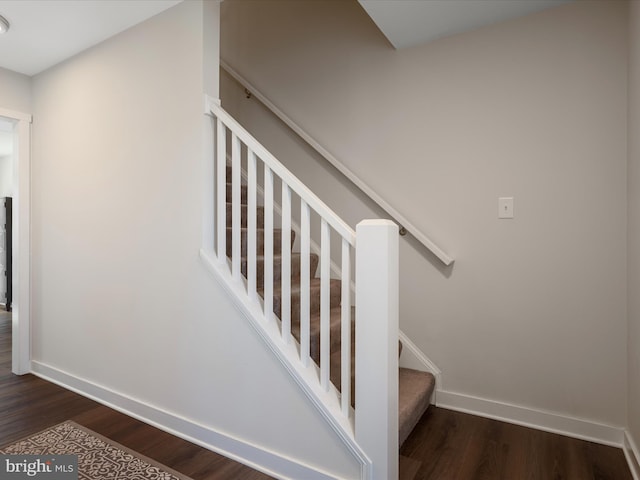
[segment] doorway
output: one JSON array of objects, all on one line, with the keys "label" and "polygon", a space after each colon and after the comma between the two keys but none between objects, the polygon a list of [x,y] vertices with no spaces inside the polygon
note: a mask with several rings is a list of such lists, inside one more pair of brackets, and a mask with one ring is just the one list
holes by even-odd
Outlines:
[{"label": "doorway", "polygon": [[0,311],[10,312],[12,299],[12,210],[11,199],[13,195],[13,125],[5,120],[0,120]]},{"label": "doorway", "polygon": [[11,312],[12,306],[12,212],[12,197],[2,197],[0,200],[0,308],[7,312]]},{"label": "doorway", "polygon": [[7,278],[7,284],[10,284],[12,292],[11,313],[12,351],[12,372],[19,375],[31,372],[30,311],[30,153],[31,116],[21,113],[0,108],[0,129],[11,137],[11,182],[10,189],[12,200],[10,209],[12,220],[11,242],[12,246],[11,271],[11,279]]}]

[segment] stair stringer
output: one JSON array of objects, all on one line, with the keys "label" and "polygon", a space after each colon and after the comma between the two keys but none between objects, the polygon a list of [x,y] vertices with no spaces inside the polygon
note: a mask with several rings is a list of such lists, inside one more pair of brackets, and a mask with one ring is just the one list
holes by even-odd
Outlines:
[{"label": "stair stringer", "polygon": [[240,282],[235,281],[230,274],[229,261],[225,258],[224,264],[218,260],[214,252],[201,248],[200,253],[200,258],[207,269],[229,295],[238,310],[247,320],[267,346],[283,366],[354,457],[360,464],[360,479],[367,480],[372,478],[372,462],[358,444],[353,436],[354,426],[341,415],[341,404],[337,400],[339,394],[334,386],[330,385],[330,389],[327,393],[321,389],[317,380],[319,376],[319,368],[312,362],[305,368],[299,360],[299,354],[296,340],[284,343],[274,315],[270,320],[263,314],[262,299],[252,303],[246,294],[246,279],[242,278]]}]

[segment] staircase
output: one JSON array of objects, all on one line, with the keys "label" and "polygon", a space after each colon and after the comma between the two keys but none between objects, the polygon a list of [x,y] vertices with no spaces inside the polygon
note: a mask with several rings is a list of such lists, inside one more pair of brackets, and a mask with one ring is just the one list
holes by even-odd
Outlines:
[{"label": "staircase", "polygon": [[362,220],[354,229],[346,223],[284,166],[214,100],[207,97],[206,113],[213,117],[214,163],[204,176],[210,195],[204,205],[204,227],[201,258],[231,296],[240,310],[360,465],[362,480],[397,480],[399,461],[398,450],[427,408],[435,385],[435,378],[428,373],[399,367],[399,240],[397,224],[387,220]]},{"label": "staircase", "polygon": [[[399,368],[399,445],[402,445],[428,407],[435,384],[435,377],[430,373],[404,368]],[[329,324],[330,354],[330,378],[333,385],[340,391],[341,385],[341,341],[342,336],[341,307],[341,280],[330,279],[330,302]],[[309,256],[310,274],[309,287],[310,329],[310,355],[316,365],[320,366],[321,296],[321,284],[316,272],[319,262],[319,255],[310,252]],[[297,343],[301,341],[300,331],[301,285],[301,253],[293,252],[290,257],[291,287],[290,301],[291,332]],[[280,286],[283,256],[281,251],[282,229],[273,228],[273,286],[273,311],[278,318],[282,317],[283,300]],[[264,207],[257,206],[256,216],[257,222],[256,280],[259,296],[264,297],[265,262],[264,247]],[[241,188],[241,269],[243,276],[247,279],[248,272],[247,197],[248,199],[247,185],[243,184]],[[232,260],[232,183],[226,183],[226,213],[227,224],[226,253],[228,258]],[[351,391],[355,392],[355,311],[352,307],[351,336]],[[226,179],[232,179],[232,166],[226,165]],[[290,244],[295,245],[295,231],[292,230]],[[355,407],[355,394],[351,398],[351,404]],[[403,346],[399,343],[400,352]]]}]

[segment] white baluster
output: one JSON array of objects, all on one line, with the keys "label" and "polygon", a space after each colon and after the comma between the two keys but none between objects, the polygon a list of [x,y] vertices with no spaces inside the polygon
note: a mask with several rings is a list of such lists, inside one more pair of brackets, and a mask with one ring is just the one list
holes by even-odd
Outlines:
[{"label": "white baluster", "polygon": [[301,212],[300,239],[301,252],[300,289],[300,331],[301,361],[306,368],[309,365],[310,361],[310,279],[311,274],[310,269],[310,209],[307,203],[301,198],[300,208]]},{"label": "white baluster", "polygon": [[217,122],[217,152],[216,156],[217,168],[217,244],[217,256],[219,261],[223,263],[226,261],[226,127],[218,117]]},{"label": "white baluster", "polygon": [[273,173],[266,163],[264,165],[264,259],[264,314],[266,319],[269,320],[273,318],[273,212],[274,202],[273,198],[274,190],[274,184]]},{"label": "white baluster", "polygon": [[321,226],[321,244],[320,273],[321,284],[320,307],[320,376],[321,387],[326,391],[329,391],[330,377],[330,278],[330,228],[325,219],[322,217]]},{"label": "white baluster", "polygon": [[282,337],[285,343],[289,343],[291,338],[291,190],[283,180],[282,185],[282,200],[281,237],[281,331]]},{"label": "white baluster", "polygon": [[241,145],[240,140],[234,132],[232,135],[232,274],[235,281],[239,282],[241,279],[241,184]]},{"label": "white baluster", "polygon": [[351,290],[350,286],[351,278],[350,246],[346,239],[342,238],[341,291],[341,403],[343,415],[349,417],[351,397]]},{"label": "white baluster", "polygon": [[251,300],[256,302],[257,276],[257,269],[256,267],[257,261],[257,202],[256,197],[257,185],[257,177],[256,154],[251,150],[248,151],[248,185],[247,228],[248,232],[247,259],[247,267],[248,293]]}]

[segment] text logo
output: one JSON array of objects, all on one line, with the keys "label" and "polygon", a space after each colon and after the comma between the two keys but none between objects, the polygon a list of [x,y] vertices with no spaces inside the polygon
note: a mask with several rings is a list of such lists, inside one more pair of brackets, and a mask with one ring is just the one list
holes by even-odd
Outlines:
[{"label": "text logo", "polygon": [[78,459],[76,455],[0,455],[0,480],[24,480],[35,479],[58,480],[78,480]]}]

